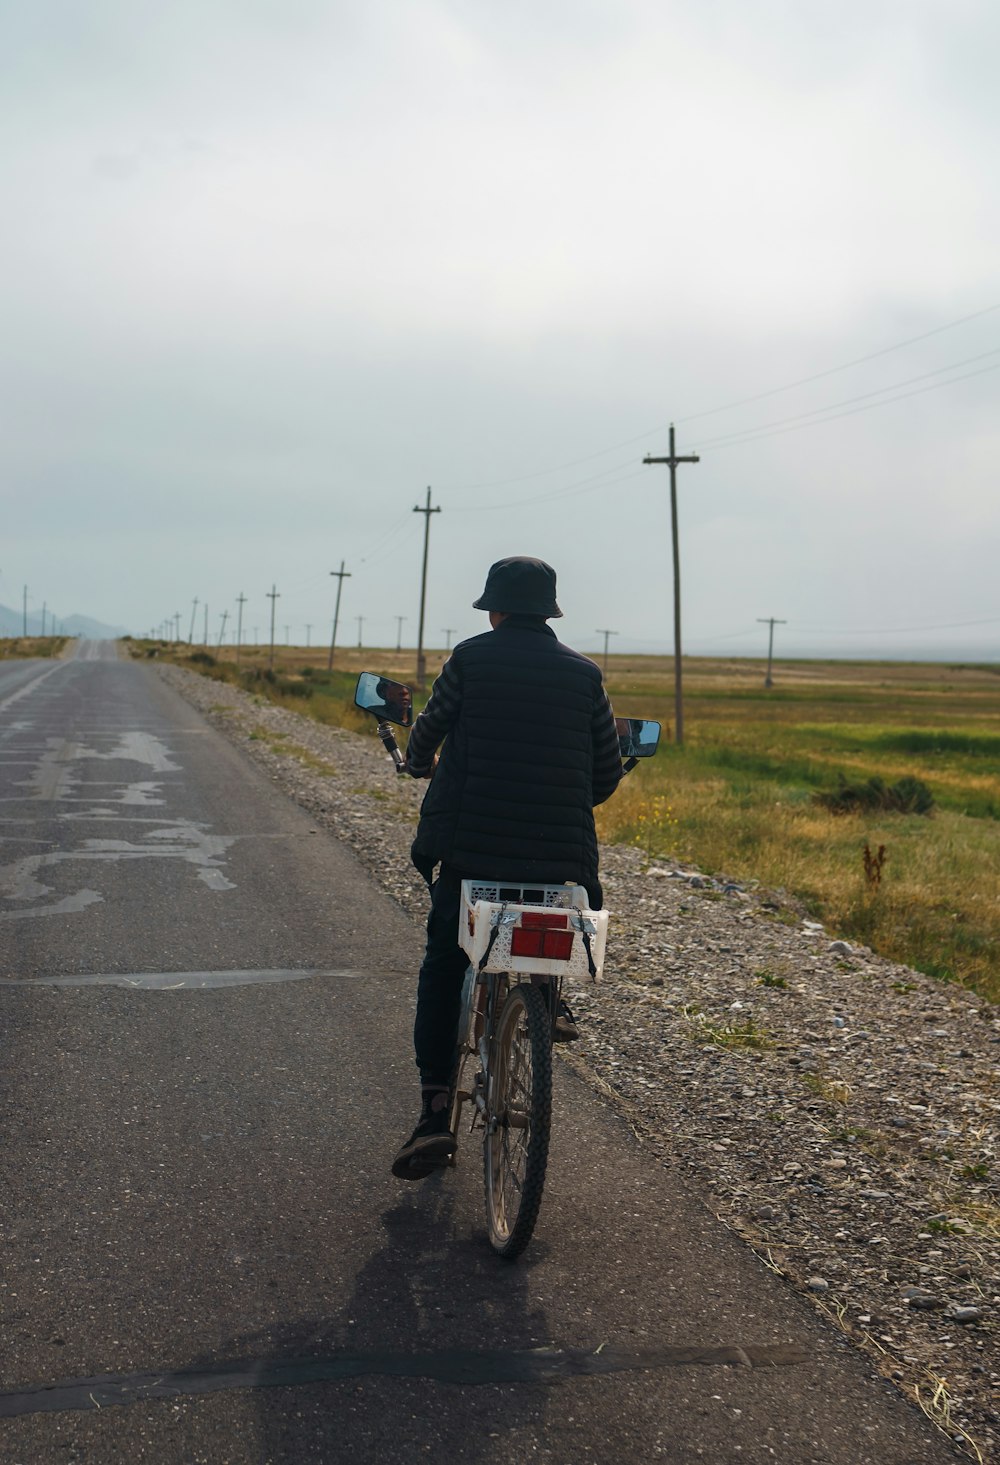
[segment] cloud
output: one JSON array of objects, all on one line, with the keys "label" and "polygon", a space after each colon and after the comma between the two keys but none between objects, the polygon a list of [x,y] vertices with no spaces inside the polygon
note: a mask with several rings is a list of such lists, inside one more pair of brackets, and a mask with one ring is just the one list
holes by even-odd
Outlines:
[{"label": "cloud", "polygon": [[[704,442],[702,465],[681,479],[690,624],[721,635],[739,618],[779,612],[807,588],[824,623],[871,593],[916,616],[924,600],[979,606],[984,544],[995,541],[996,378],[984,377],[747,445],[712,440],[884,387],[996,346],[990,318],[784,395],[686,424],[683,420],[930,330],[996,299],[997,127],[988,62],[999,21],[983,4],[847,3],[831,13],[783,0],[669,5],[594,1],[521,10],[470,0],[426,4],[183,2],[154,10],[98,0],[82,9],[12,3],[0,18],[10,128],[0,147],[5,225],[0,364],[7,478],[27,495],[18,513],[25,577],[51,573],[46,547],[86,546],[75,604],[111,620],[149,620],[144,598],[228,594],[284,576],[287,594],[345,554],[357,565],[351,603],[370,606],[414,573],[409,529],[362,562],[430,481],[444,502],[431,619],[450,625],[466,591],[498,549],[550,551],[578,604],[593,604],[599,623],[669,635],[663,476],[640,468],[643,452],[662,452],[671,415],[685,444]],[[301,597],[303,621],[325,615],[323,579]],[[139,559],[127,581],[98,567]]]}]

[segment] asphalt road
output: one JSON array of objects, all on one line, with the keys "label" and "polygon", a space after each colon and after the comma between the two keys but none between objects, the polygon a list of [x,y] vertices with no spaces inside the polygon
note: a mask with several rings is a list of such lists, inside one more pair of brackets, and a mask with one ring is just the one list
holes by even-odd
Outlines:
[{"label": "asphalt road", "polygon": [[641,1147],[617,1115],[559,1064],[550,1178],[534,1243],[518,1264],[495,1259],[484,1238],[478,1147],[469,1141],[455,1170],[415,1186],[392,1179],[388,1162],[413,1122],[416,1094],[409,1037],[419,932],[356,862],[143,665],[113,660],[113,647],[85,645],[71,662],[0,663],[0,1460],[7,1462],[468,1462],[785,1462],[789,1465],[927,1465],[956,1458],[948,1442],[869,1370],[826,1323],[718,1225],[698,1195]]}]

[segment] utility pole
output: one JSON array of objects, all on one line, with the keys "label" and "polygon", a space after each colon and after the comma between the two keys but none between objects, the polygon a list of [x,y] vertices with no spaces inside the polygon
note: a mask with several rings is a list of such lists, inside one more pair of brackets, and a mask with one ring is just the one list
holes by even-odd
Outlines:
[{"label": "utility pole", "polygon": [[342,559],[339,571],[331,571],[330,575],[338,578],[338,585],[328,662],[328,671],[333,671],[334,653],[339,617],[343,579],[351,577],[351,573],[344,570],[345,563]]},{"label": "utility pole", "polygon": [[614,630],[603,630],[599,628],[597,633],[604,636],[603,673],[605,681],[607,680],[608,670],[608,652],[609,638],[614,635],[619,633]]},{"label": "utility pole", "polygon": [[645,456],[643,464],[667,464],[670,471],[671,517],[673,552],[674,592],[674,645],[675,675],[675,740],[678,745],[683,744],[683,713],[682,690],[680,568],[676,484],[676,468],[679,463],[696,463],[700,461],[699,455],[676,455],[674,425],[670,424],[669,433],[669,455],[665,457]]},{"label": "utility pole", "polygon": [[209,609],[208,604],[206,601],[203,608],[204,612],[204,621],[203,644],[206,650],[208,649],[208,617]]},{"label": "utility pole", "polygon": [[221,648],[224,640],[225,629],[228,616],[228,608],[221,613],[221,626],[217,645],[217,649]]},{"label": "utility pole", "polygon": [[25,583],[23,591],[23,636],[27,638],[27,610],[28,588]]},{"label": "utility pole", "polygon": [[408,618],[404,616],[398,615],[395,617],[397,620],[397,644],[396,648],[397,652],[401,651],[401,644],[402,624]]},{"label": "utility pole", "polygon": [[193,601],[191,619],[189,633],[189,640],[188,645],[193,644],[193,633],[196,611],[199,602],[196,596]]},{"label": "utility pole", "polygon": [[178,644],[181,640],[181,612],[178,611],[174,613],[173,619],[175,624],[175,639]]},{"label": "utility pole", "polygon": [[787,621],[772,617],[769,618],[757,618],[758,622],[769,625],[768,665],[764,684],[767,689],[773,687],[772,673],[774,624],[787,624]]},{"label": "utility pole", "polygon": [[428,485],[426,507],[415,506],[413,512],[425,514],[425,524],[421,588],[416,674],[418,689],[423,692],[425,685],[425,659],[423,646],[429,542],[430,515],[441,511],[440,506],[431,508],[431,489]]},{"label": "utility pole", "polygon": [[356,617],[358,625],[358,648],[361,649],[362,645],[362,630],[365,617],[360,615]]},{"label": "utility pole", "polygon": [[311,632],[311,624],[307,623],[305,628],[306,630],[306,647],[308,650],[310,646]]},{"label": "utility pole", "polygon": [[272,592],[266,593],[268,598],[272,600],[270,622],[270,644],[269,669],[273,671],[274,659],[274,637],[275,619],[276,599],[280,597],[274,584],[272,584]]},{"label": "utility pole", "polygon": [[43,604],[41,616],[41,633],[43,639],[46,635],[46,624],[47,602],[43,600]]},{"label": "utility pole", "polygon": [[238,622],[236,646],[236,664],[239,665],[242,642],[242,626],[243,608],[246,598],[242,591],[237,598],[238,612]]},{"label": "utility pole", "polygon": [[446,653],[451,651],[451,636],[456,628],[441,628],[446,637]]}]

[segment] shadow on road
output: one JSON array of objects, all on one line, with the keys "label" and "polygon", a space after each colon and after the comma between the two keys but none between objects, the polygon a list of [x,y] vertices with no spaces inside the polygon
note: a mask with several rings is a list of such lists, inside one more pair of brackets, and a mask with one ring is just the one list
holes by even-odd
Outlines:
[{"label": "shadow on road", "polygon": [[[351,1297],[341,1316],[299,1318],[281,1327],[235,1337],[209,1360],[198,1360],[189,1367],[218,1369],[220,1356],[250,1362],[261,1380],[250,1396],[259,1426],[255,1458],[272,1465],[308,1460],[445,1459],[477,1461],[494,1458],[497,1437],[527,1426],[533,1436],[543,1431],[550,1389],[491,1378],[489,1364],[479,1364],[473,1356],[528,1350],[550,1343],[544,1309],[530,1299],[531,1262],[504,1263],[491,1252],[483,1232],[456,1220],[450,1176],[442,1175],[410,1190],[378,1218],[385,1239],[356,1274]],[[292,1387],[265,1386],[276,1374]]]}]

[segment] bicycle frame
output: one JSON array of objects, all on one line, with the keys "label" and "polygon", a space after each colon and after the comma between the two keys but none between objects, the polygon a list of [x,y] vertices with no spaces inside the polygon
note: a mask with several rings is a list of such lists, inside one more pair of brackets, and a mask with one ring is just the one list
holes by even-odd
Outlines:
[{"label": "bicycle frame", "polygon": [[[478,972],[470,965],[464,982],[458,1030],[456,1079],[452,1099],[453,1130],[457,1130],[462,1104],[470,1102],[474,1105],[468,1131],[487,1123],[487,1098],[491,1065],[491,1048],[496,1032],[496,1025],[505,999],[512,984],[510,972],[488,971]],[[514,983],[526,980],[542,989],[553,1023],[562,992],[562,979],[548,974],[519,974]],[[460,1088],[462,1069],[469,1058],[478,1060],[479,1068],[469,1089]]]}]

